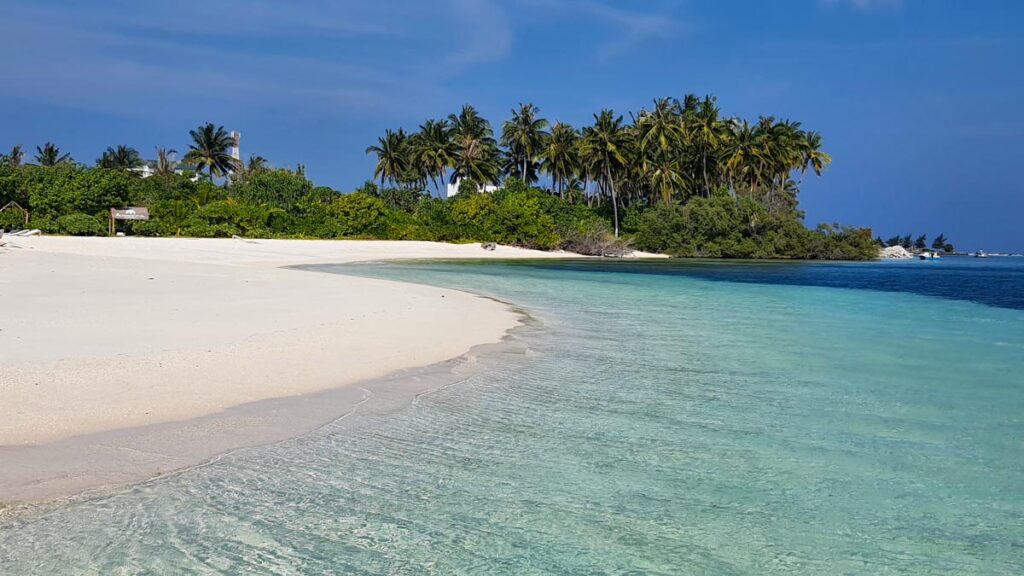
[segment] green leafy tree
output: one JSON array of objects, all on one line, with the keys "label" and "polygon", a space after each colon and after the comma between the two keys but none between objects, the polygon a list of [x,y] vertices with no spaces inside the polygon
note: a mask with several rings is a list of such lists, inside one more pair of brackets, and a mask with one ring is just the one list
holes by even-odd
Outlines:
[{"label": "green leafy tree", "polygon": [[935,250],[940,250],[949,253],[956,251],[954,247],[947,239],[944,234],[940,234],[932,241],[932,248]]},{"label": "green leafy tree", "polygon": [[340,235],[344,236],[367,237],[386,237],[392,213],[385,203],[380,199],[363,193],[353,193],[340,196],[329,205],[328,211],[338,222]]},{"label": "green leafy tree", "polygon": [[230,192],[233,196],[245,202],[288,210],[292,210],[296,208],[305,196],[313,190],[313,184],[303,176],[286,169],[263,169],[254,172],[250,172],[242,179],[231,187]]},{"label": "green leafy tree", "polygon": [[42,216],[58,217],[62,215],[73,213],[95,214],[104,213],[111,208],[122,207],[132,203],[138,179],[123,171],[84,168],[70,164],[65,164],[47,168],[37,167],[27,171],[22,184],[27,190],[32,211]]}]

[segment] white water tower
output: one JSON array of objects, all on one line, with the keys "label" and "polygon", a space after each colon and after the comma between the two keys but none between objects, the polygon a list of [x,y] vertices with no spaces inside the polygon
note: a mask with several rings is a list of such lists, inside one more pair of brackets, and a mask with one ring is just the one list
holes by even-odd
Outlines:
[{"label": "white water tower", "polygon": [[233,145],[231,149],[231,155],[236,161],[241,162],[240,142],[241,138],[241,133],[237,131],[232,131],[230,135],[233,141]]}]

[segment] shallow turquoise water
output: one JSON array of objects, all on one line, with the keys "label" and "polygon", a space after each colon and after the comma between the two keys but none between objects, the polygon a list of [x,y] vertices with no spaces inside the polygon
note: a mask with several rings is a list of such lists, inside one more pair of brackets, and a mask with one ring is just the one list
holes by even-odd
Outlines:
[{"label": "shallow turquoise water", "polygon": [[541,320],[539,326],[521,335],[529,354],[502,353],[486,360],[488,370],[393,410],[359,412],[298,440],[238,452],[209,464],[107,496],[28,511],[0,524],[0,573],[292,573],[322,574],[1019,574],[1024,572],[1024,311],[955,298],[956,290],[938,291],[944,298],[891,289],[896,275],[917,274],[918,291],[936,295],[938,285],[1017,290],[1016,267],[980,282],[975,263],[921,275],[921,268],[882,265],[759,269],[745,265],[417,264],[338,267],[338,271],[462,287],[519,303]]}]

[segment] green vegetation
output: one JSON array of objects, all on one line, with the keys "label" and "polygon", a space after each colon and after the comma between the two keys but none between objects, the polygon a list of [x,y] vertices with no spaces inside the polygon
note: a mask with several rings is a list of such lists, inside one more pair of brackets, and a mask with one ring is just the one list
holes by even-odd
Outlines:
[{"label": "green vegetation", "polygon": [[[875,239],[875,243],[879,246],[883,247],[900,246],[908,250],[924,251],[928,247],[927,234],[922,234],[915,239],[911,233],[904,236],[896,235],[884,242],[880,237]],[[946,238],[944,234],[939,234],[930,244],[931,250],[951,253],[955,251],[954,245]]]},{"label": "green vegetation", "polygon": [[[682,100],[662,99],[630,116],[630,121],[608,109],[594,115],[594,124],[577,129],[563,122],[549,123],[532,103],[518,106],[496,137],[490,123],[470,105],[444,119],[428,119],[414,133],[390,129],[365,151],[376,158],[373,180],[346,195],[308,181],[301,166],[296,170],[273,168],[259,155],[243,163],[231,157],[232,138],[223,128],[208,123],[190,132],[191,143],[184,159],[191,169],[180,170],[173,150],[156,148],[156,160],[144,163],[137,151],[126,146],[109,147],[91,168],[77,163],[50,142],[37,150],[36,165],[25,165],[20,145],[0,158],[0,206],[12,200],[31,210],[31,226],[57,234],[104,234],[108,208],[135,205],[149,206],[152,220],[118,224],[126,233],[150,236],[348,238],[412,239],[457,242],[493,242],[543,249],[562,248],[589,254],[622,254],[627,246],[685,257],[875,259],[878,246],[867,231],[835,224],[808,229],[798,208],[799,187],[806,172],[822,173],[832,159],[821,150],[821,137],[796,123],[763,116],[755,123],[722,116],[714,99],[689,96]],[[458,185],[459,194],[447,199],[442,192],[448,184]],[[143,165],[153,176],[138,176]]]}]

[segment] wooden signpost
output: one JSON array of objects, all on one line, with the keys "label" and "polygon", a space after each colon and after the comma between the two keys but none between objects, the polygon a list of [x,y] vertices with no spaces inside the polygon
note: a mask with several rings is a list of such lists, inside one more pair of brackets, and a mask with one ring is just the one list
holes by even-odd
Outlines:
[{"label": "wooden signpost", "polygon": [[142,207],[131,207],[124,209],[120,209],[110,208],[109,234],[113,236],[116,231],[115,221],[120,220],[134,221],[145,220],[149,220],[148,208]]}]

